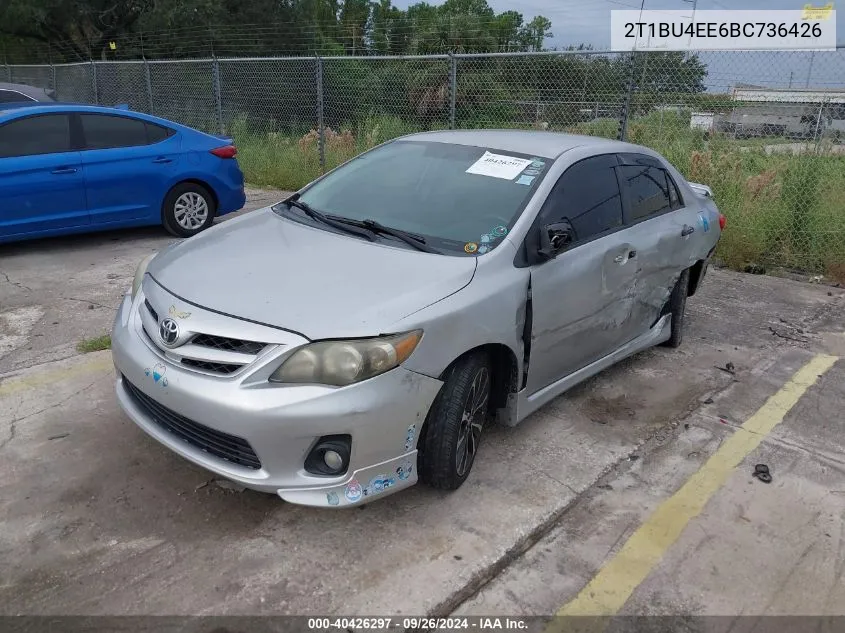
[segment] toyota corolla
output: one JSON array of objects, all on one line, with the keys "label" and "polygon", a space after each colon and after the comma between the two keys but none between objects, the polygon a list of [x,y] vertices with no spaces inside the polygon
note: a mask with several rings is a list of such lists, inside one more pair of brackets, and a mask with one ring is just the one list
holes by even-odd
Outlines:
[{"label": "toyota corolla", "polygon": [[725,223],[707,186],[690,183],[660,155],[643,147],[596,138],[527,131],[441,131],[400,138],[360,155],[277,204],[219,225],[143,261],[117,315],[113,335],[117,398],[125,411],[149,435],[185,458],[221,476],[294,503],[331,507],[358,505],[422,482],[441,489],[457,489],[469,477],[486,425],[496,420],[511,427],[566,389],[637,351],[662,343],[675,347],[681,343],[686,299],[698,289]]}]

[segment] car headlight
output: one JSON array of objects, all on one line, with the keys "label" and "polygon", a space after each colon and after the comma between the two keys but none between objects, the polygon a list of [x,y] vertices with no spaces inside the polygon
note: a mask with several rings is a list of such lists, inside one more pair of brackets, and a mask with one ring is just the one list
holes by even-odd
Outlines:
[{"label": "car headlight", "polygon": [[422,337],[422,330],[417,330],[406,333],[368,339],[341,341],[325,341],[308,344],[295,352],[269,377],[270,382],[291,383],[312,383],[339,386],[344,386],[365,380],[386,372],[396,367],[407,359],[415,349]]},{"label": "car headlight", "polygon": [[133,301],[141,285],[150,261],[155,257],[156,253],[153,253],[144,258],[137,267],[133,281],[131,293],[131,297]]}]

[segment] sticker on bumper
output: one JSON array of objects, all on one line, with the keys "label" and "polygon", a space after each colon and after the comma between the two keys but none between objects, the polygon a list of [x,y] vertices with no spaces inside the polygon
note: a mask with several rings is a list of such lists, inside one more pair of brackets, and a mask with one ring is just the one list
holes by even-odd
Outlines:
[{"label": "sticker on bumper", "polygon": [[396,474],[399,480],[403,481],[408,479],[411,475],[413,468],[412,462],[410,460],[406,460],[396,468]]},{"label": "sticker on bumper", "polygon": [[404,447],[405,452],[409,451],[415,446],[416,432],[416,426],[417,425],[413,424],[408,427]]},{"label": "sticker on bumper", "polygon": [[358,501],[362,498],[363,494],[363,490],[360,484],[357,480],[354,479],[346,485],[345,492],[345,496],[347,500],[353,503]]},{"label": "sticker on bumper", "polygon": [[154,383],[164,387],[168,386],[168,381],[165,376],[166,370],[166,366],[161,363],[157,363],[151,368],[145,368],[144,373],[146,377],[152,377]]}]

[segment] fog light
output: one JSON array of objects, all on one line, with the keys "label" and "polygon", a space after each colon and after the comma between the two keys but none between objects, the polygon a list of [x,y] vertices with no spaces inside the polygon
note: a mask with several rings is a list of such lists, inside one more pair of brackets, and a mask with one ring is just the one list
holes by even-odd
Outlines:
[{"label": "fog light", "polygon": [[323,455],[323,459],[325,463],[328,468],[334,471],[340,471],[343,467],[343,459],[339,453],[334,450],[327,450]]},{"label": "fog light", "polygon": [[319,438],[305,459],[304,468],[308,473],[326,476],[338,476],[344,474],[349,466],[351,450],[351,435],[332,435]]}]

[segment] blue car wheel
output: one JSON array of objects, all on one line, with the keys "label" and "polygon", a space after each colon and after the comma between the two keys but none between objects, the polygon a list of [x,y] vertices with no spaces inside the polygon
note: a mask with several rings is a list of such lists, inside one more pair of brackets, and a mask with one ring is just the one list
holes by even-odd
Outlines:
[{"label": "blue car wheel", "polygon": [[172,234],[178,237],[190,237],[211,226],[216,215],[217,207],[215,199],[205,187],[195,183],[185,182],[177,185],[171,189],[164,201],[162,212],[162,222],[165,228]]}]

